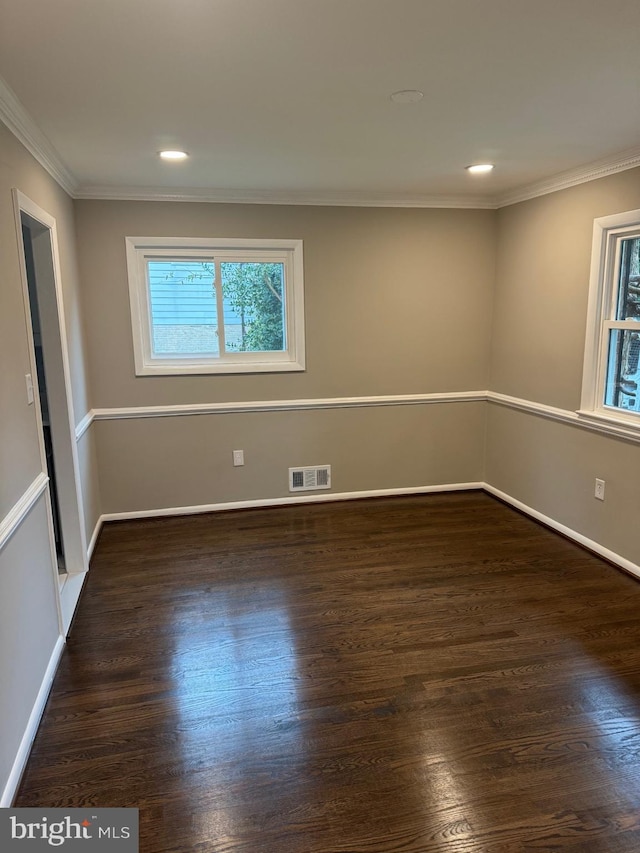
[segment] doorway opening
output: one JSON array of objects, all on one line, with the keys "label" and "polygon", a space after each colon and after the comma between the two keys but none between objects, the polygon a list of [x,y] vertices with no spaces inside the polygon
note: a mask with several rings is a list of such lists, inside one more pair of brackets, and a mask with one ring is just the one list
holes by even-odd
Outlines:
[{"label": "doorway opening", "polygon": [[49,478],[52,517],[58,573],[62,575],[66,574],[66,567],[60,515],[60,508],[51,427],[45,363],[45,353],[41,325],[33,241],[33,236],[38,230],[37,223],[26,214],[21,211],[21,223],[27,284],[29,300],[29,309],[33,338],[37,383],[46,466],[46,472]]},{"label": "doorway opening", "polygon": [[61,625],[64,635],[68,632],[88,568],[87,544],[74,411],[72,397],[70,362],[68,349],[56,220],[17,189],[13,189],[15,219],[18,239],[21,246],[21,268],[27,332],[31,346],[31,374],[27,376],[27,401],[35,407],[42,471],[48,478],[47,501],[50,517],[52,571],[57,571]]}]

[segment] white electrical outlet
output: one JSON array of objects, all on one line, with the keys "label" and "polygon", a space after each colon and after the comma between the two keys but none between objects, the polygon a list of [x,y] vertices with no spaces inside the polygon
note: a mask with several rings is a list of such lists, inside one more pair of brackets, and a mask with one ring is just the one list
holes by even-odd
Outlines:
[{"label": "white electrical outlet", "polygon": [[595,482],[595,498],[604,502],[605,498],[605,481],[596,477]]},{"label": "white electrical outlet", "polygon": [[244,465],[244,454],[243,450],[233,450],[233,465],[236,467]]}]

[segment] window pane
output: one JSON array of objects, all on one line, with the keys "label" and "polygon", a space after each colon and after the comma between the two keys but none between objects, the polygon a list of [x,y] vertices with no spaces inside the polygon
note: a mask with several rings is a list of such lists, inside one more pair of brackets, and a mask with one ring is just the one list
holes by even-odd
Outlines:
[{"label": "window pane", "polygon": [[605,404],[619,409],[638,412],[640,408],[640,396],[638,392],[640,383],[639,359],[640,353],[640,333],[629,330],[616,330],[610,332],[606,388],[605,393]]},{"label": "window pane", "polygon": [[224,307],[225,348],[231,352],[266,352],[282,351],[286,350],[284,311],[284,264],[276,263],[221,262],[220,267]]},{"label": "window pane", "polygon": [[621,240],[621,260],[616,320],[640,320],[640,238],[636,238]]},{"label": "window pane", "polygon": [[152,351],[154,356],[173,355],[219,355],[218,329],[215,289],[215,268],[213,262],[185,260],[147,261],[151,315]]}]

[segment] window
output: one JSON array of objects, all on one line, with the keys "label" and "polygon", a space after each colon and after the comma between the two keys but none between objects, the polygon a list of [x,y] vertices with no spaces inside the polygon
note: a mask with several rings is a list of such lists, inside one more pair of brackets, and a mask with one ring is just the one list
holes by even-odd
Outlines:
[{"label": "window", "polygon": [[297,240],[270,240],[158,238],[126,237],[126,246],[136,374],[188,374],[299,371],[305,369],[302,242]]},{"label": "window", "polygon": [[593,246],[586,349],[581,413],[640,426],[640,210],[594,220]]}]

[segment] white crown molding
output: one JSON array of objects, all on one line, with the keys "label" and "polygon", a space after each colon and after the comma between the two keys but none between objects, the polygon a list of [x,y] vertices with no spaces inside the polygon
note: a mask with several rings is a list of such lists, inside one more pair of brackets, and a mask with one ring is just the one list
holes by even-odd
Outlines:
[{"label": "white crown molding", "polygon": [[640,148],[628,149],[608,157],[496,196],[478,195],[463,196],[410,193],[405,194],[338,191],[265,191],[232,189],[111,186],[79,186],[51,143],[39,128],[6,82],[0,76],[0,119],[60,186],[74,199],[137,201],[169,201],[277,205],[373,207],[455,209],[497,209],[565,189],[640,166]]},{"label": "white crown molding", "polygon": [[76,181],[71,173],[64,164],[51,143],[41,131],[6,82],[0,76],[0,119],[51,176],[70,196],[75,197]]},{"label": "white crown molding", "polygon": [[549,178],[522,187],[514,191],[503,194],[495,199],[495,207],[500,208],[566,189],[640,166],[640,148],[634,148],[620,152],[610,157],[595,161],[580,167],[563,172]]},{"label": "white crown molding", "polygon": [[566,189],[640,166],[640,147],[619,152],[615,155],[566,171],[497,196],[457,196],[410,194],[402,195],[387,193],[377,194],[362,192],[329,192],[325,193],[203,189],[197,188],[131,187],[88,186],[76,188],[74,198],[81,199],[135,201],[169,201],[254,204],[378,207],[460,209],[498,209]]},{"label": "white crown molding", "polygon": [[98,186],[83,186],[77,188],[74,194],[75,199],[127,201],[163,201],[304,206],[326,206],[458,209],[495,209],[496,205],[493,199],[483,196],[457,196],[410,194],[353,192],[257,191],[253,190],[220,190],[209,188],[126,187]]}]

